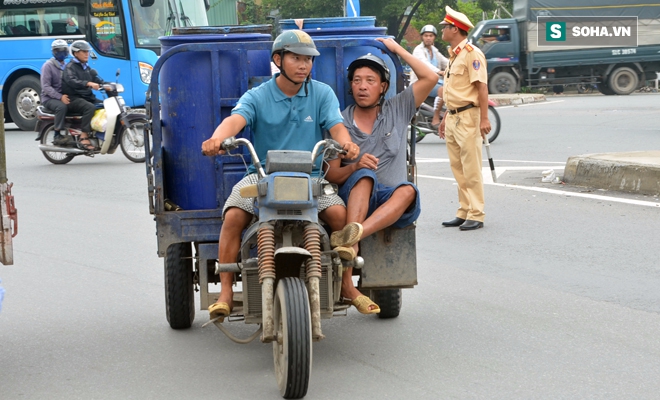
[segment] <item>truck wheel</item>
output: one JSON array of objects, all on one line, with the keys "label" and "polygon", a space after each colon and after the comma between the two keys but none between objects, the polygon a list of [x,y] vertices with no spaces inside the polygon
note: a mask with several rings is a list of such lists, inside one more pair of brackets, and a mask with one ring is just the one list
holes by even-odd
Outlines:
[{"label": "truck wheel", "polygon": [[8,94],[8,110],[13,121],[21,130],[28,131],[35,131],[37,120],[36,115],[37,107],[41,104],[40,95],[41,90],[39,77],[32,75],[25,75],[16,80],[12,85]]},{"label": "truck wheel", "polygon": [[634,70],[628,67],[620,67],[613,71],[610,75],[608,80],[610,89],[616,94],[623,95],[628,95],[634,92],[639,83],[638,77]]},{"label": "truck wheel", "polygon": [[517,85],[516,78],[510,73],[502,71],[495,74],[489,81],[489,89],[491,94],[510,94],[516,92]]},{"label": "truck wheel", "polygon": [[374,290],[373,299],[380,307],[381,311],[378,315],[379,318],[395,318],[399,316],[402,304],[402,293],[401,289],[386,289],[382,290]]},{"label": "truck wheel", "polygon": [[615,94],[612,90],[606,83],[602,82],[600,83],[597,84],[597,85],[599,92],[605,95],[613,95]]},{"label": "truck wheel", "polygon": [[168,321],[172,329],[186,329],[191,326],[195,316],[194,301],[192,255],[192,251],[190,243],[177,243],[169,246],[167,250],[164,262],[165,266],[165,279],[166,313]]},{"label": "truck wheel", "polygon": [[300,399],[306,395],[312,366],[312,349],[311,318],[307,291],[303,282],[298,278],[287,277],[279,281],[274,300],[273,315],[276,340],[273,341],[273,349],[275,372],[281,395],[288,399]]}]

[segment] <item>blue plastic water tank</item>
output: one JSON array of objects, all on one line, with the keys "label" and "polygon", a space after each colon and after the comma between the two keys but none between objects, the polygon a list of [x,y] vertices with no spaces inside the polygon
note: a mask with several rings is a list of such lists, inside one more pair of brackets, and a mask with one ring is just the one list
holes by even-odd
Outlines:
[{"label": "blue plastic water tank", "polygon": [[[394,61],[379,48],[371,46],[352,46],[351,42],[357,39],[373,39],[381,37],[387,37],[387,27],[375,27],[376,17],[365,17],[313,18],[303,20],[302,30],[306,32],[312,37],[319,48],[320,56],[314,61],[313,78],[331,86],[337,94],[342,109],[349,105],[354,103],[352,96],[348,92],[349,85],[344,85],[343,93],[339,93],[338,79],[342,79],[346,82],[347,69],[351,62],[363,55],[370,53],[381,57],[389,67],[391,74],[390,86],[385,98],[393,97],[397,92],[397,80],[402,78],[397,77],[395,63],[400,64],[399,60]],[[334,48],[321,46],[322,42],[336,41],[337,39],[345,45],[342,60],[337,61],[338,55]],[[282,30],[298,29],[294,19],[280,20],[280,26]],[[342,65],[341,74],[337,69],[336,65]]]},{"label": "blue plastic water tank", "polygon": [[[230,115],[231,110],[244,91],[270,78],[270,50],[247,50],[247,65],[242,65],[240,61],[243,50],[238,49],[240,43],[255,41],[272,41],[272,35],[256,33],[240,33],[218,34],[205,32],[200,34],[175,35],[161,38],[162,54],[174,50],[176,45],[200,43],[237,43],[235,50],[227,51],[187,51],[174,55],[164,63],[160,72],[163,166],[166,197],[185,210],[215,209],[222,206],[226,193],[225,186],[231,188],[235,182],[224,182],[225,177],[222,172],[223,164],[212,157],[206,157],[201,154],[201,143],[210,137],[221,120]],[[241,164],[238,169],[244,170],[241,159],[234,161]],[[239,170],[235,175],[243,175]],[[222,169],[218,174],[216,168]]]}]

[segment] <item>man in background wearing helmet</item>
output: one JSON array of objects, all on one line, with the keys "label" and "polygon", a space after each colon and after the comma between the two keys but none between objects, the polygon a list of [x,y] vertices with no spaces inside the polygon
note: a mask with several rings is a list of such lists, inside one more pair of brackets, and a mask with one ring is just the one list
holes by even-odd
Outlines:
[{"label": "man in background wearing helmet", "polygon": [[454,219],[441,223],[446,227],[459,227],[463,232],[483,228],[485,215],[484,210],[484,196],[482,174],[482,145],[484,137],[492,130],[488,117],[488,101],[487,68],[485,57],[481,51],[467,42],[468,30],[474,27],[465,14],[455,11],[446,5],[446,16],[442,22],[442,39],[450,43],[450,63],[446,74],[444,90],[447,110],[439,128],[440,137],[445,138],[451,168],[458,187],[459,208]]},{"label": "man in background wearing helmet", "polygon": [[72,43],[70,50],[73,57],[64,70],[62,77],[62,91],[69,96],[70,100],[67,111],[82,114],[81,127],[82,134],[80,136],[79,146],[84,150],[94,150],[94,146],[91,143],[88,138],[91,131],[91,121],[96,109],[95,104],[101,101],[94,96],[93,90],[99,90],[103,81],[96,71],[88,65],[89,53],[93,48],[85,41],[79,40]]},{"label": "man in background wearing helmet", "polygon": [[[407,181],[407,166],[406,153],[408,126],[418,107],[427,98],[437,81],[437,76],[428,64],[411,55],[392,38],[384,39],[378,38],[389,50],[410,65],[419,79],[405,90],[388,100],[384,98],[389,86],[390,72],[383,59],[370,54],[359,57],[348,66],[348,78],[355,103],[343,111],[344,122],[354,142],[360,146],[360,155],[355,161],[341,160],[331,160],[327,177],[330,181],[342,183],[339,194],[347,205],[347,227],[331,235],[331,245],[340,247],[353,246],[356,251],[359,240],[389,226],[404,227],[413,223],[421,211],[419,193],[415,185]],[[368,314],[379,312],[379,307],[355,288],[350,280],[346,282],[346,275],[342,284],[342,296],[351,300],[361,313]]]},{"label": "man in background wearing helmet", "polygon": [[[316,143],[323,139],[323,131],[327,129],[334,140],[338,141],[347,152],[346,158],[355,158],[359,152],[358,146],[353,143],[343,123],[336,95],[328,85],[310,78],[314,57],[319,55],[314,43],[308,34],[298,29],[282,32],[274,41],[270,58],[280,71],[270,80],[244,93],[231,113],[216,129],[211,138],[202,143],[202,151],[207,157],[225,153],[220,147],[224,140],[238,134],[248,125],[254,134],[253,146],[264,166],[268,150],[296,150],[311,151]],[[254,167],[250,166],[247,176],[235,185],[224,206],[223,215],[224,221],[220,233],[218,258],[220,263],[235,263],[238,255],[242,232],[253,220],[255,212],[252,199],[245,199],[240,196],[240,187],[258,183],[258,178]],[[346,222],[346,211],[343,201],[336,195],[322,195],[318,201],[319,216],[335,231],[343,228]],[[233,307],[233,273],[220,273],[221,289],[218,301],[209,307],[210,319],[223,318],[229,315]],[[355,255],[352,247],[336,249],[342,258],[353,259]],[[313,172],[317,177],[320,167],[320,159]]]},{"label": "man in background wearing helmet", "polygon": [[[428,64],[438,77],[437,83],[431,93],[437,96],[434,106],[436,110],[441,110],[443,105],[442,94],[442,89],[444,72],[448,64],[448,59],[442,55],[434,45],[437,35],[437,29],[432,25],[425,25],[420,31],[422,41],[413,51],[413,56]],[[413,83],[418,79],[414,72],[411,75],[410,83]],[[432,124],[437,125],[441,120],[434,115]]]},{"label": "man in background wearing helmet", "polygon": [[65,118],[70,100],[68,95],[62,93],[62,72],[66,65],[64,60],[69,56],[69,50],[66,41],[58,39],[51,43],[51,49],[53,57],[44,63],[41,69],[41,75],[40,79],[41,85],[41,100],[43,105],[48,109],[53,112],[55,116],[54,125],[54,137],[53,144],[60,145],[67,143],[66,137],[61,134],[64,127]]}]

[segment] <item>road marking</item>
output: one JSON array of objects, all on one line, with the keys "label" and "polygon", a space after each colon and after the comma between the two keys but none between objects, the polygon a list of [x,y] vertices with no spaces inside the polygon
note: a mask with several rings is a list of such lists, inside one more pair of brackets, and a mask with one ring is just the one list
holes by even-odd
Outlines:
[{"label": "road marking", "polygon": [[[564,196],[569,197],[587,198],[588,199],[636,205],[651,207],[660,207],[660,203],[654,202],[630,199],[624,199],[620,198],[584,193],[577,193],[559,190],[544,188],[523,186],[511,184],[492,183],[492,177],[491,182],[487,182],[487,177],[490,178],[490,174],[488,172],[484,172],[484,184],[506,188],[511,188]],[[417,175],[418,178],[424,178],[428,179],[452,181],[455,182],[454,178],[441,177],[426,175]]]},{"label": "road marking", "polygon": [[[498,159],[495,161],[499,162],[523,163],[544,164],[560,164],[564,166],[565,162],[541,161],[514,160],[502,160]],[[420,158],[416,158],[416,162],[421,163],[432,163],[449,162],[449,158]],[[482,160],[485,164],[489,161],[485,160]]]}]

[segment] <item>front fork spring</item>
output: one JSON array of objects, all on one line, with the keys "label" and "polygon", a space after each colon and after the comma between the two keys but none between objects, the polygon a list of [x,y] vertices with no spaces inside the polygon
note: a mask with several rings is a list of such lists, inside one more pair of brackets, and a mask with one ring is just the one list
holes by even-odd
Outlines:
[{"label": "front fork spring", "polygon": [[269,278],[275,279],[276,277],[274,252],[275,254],[275,234],[273,225],[266,223],[259,228],[257,240],[258,248],[258,264],[259,282],[262,283],[264,279]]},{"label": "front fork spring", "polygon": [[304,230],[304,244],[305,248],[313,257],[306,262],[306,280],[309,281],[309,279],[314,277],[321,278],[322,276],[321,261],[321,245],[320,232],[317,226],[308,223]]}]

